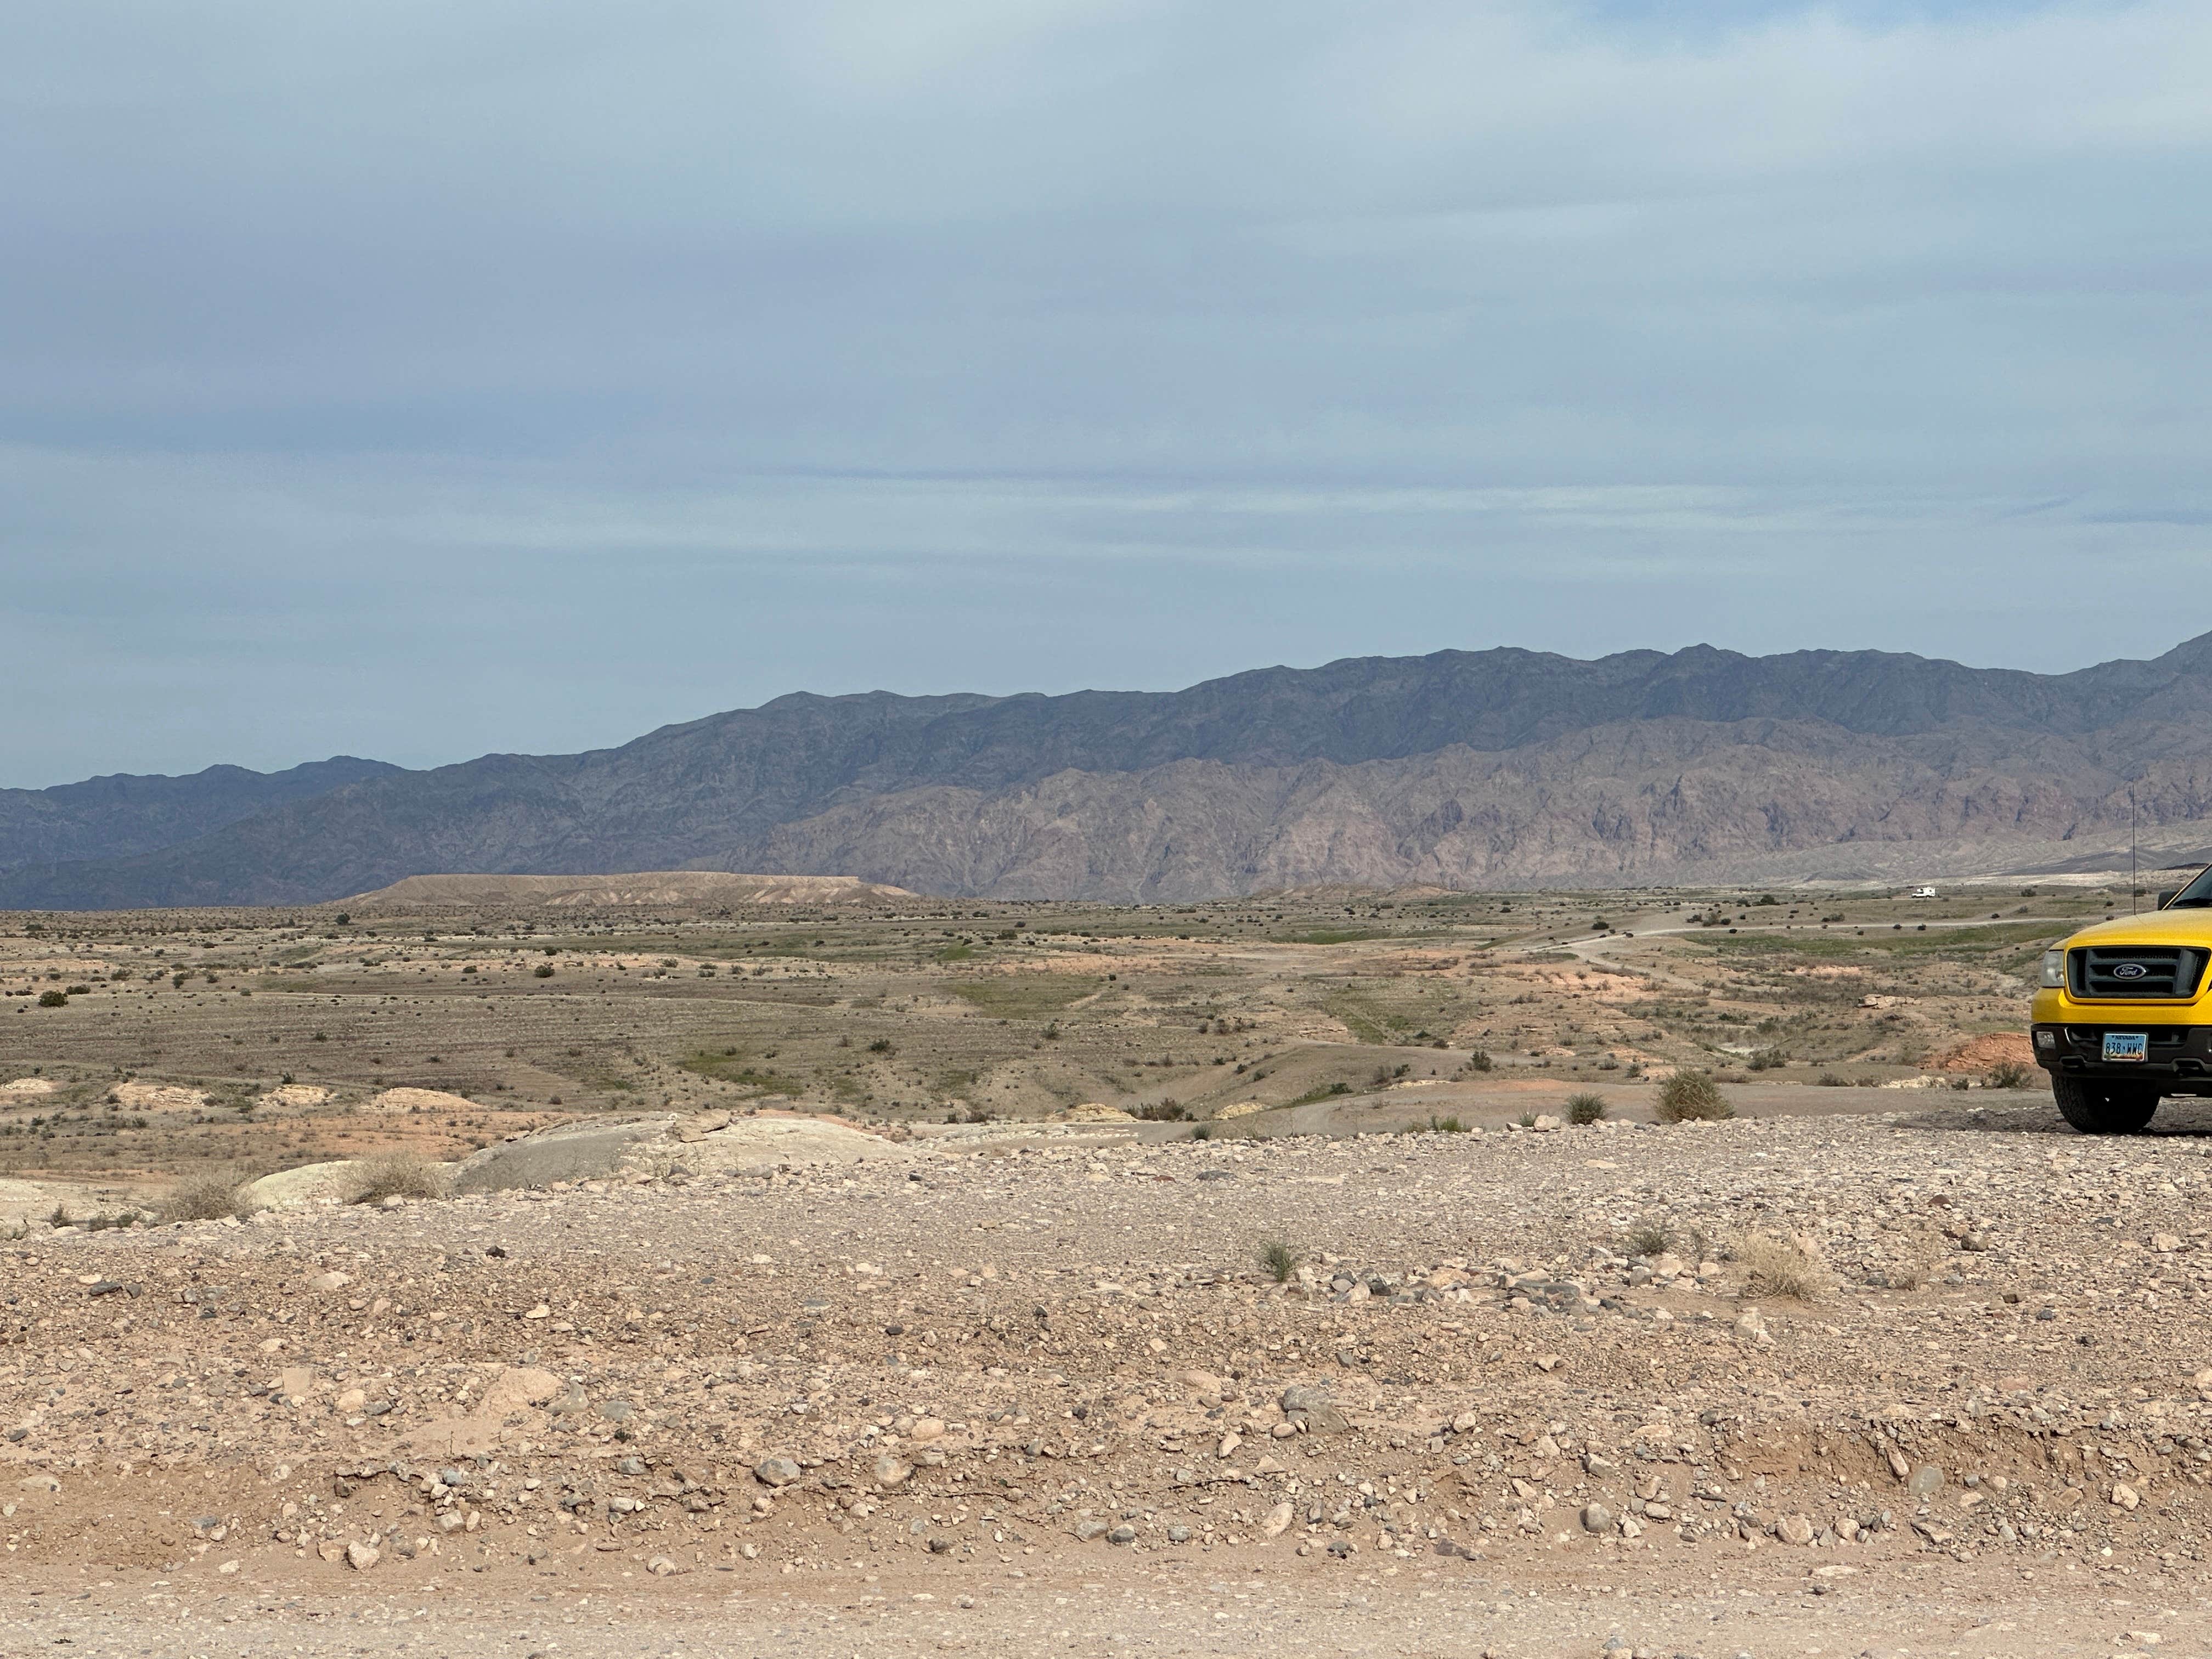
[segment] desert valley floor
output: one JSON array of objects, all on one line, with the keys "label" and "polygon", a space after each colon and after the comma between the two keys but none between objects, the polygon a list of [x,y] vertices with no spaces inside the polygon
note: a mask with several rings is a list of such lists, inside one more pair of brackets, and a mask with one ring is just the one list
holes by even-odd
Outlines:
[{"label": "desert valley floor", "polygon": [[[1855,890],[1507,896],[1330,891],[1170,909],[967,903],[805,890],[720,908],[375,899],[313,910],[14,916],[0,935],[0,1651],[106,1654],[2020,1654],[2199,1653],[2212,1646],[2209,1110],[2170,1103],[2145,1137],[2075,1136],[2021,1060],[2025,978],[2045,942],[2127,900],[2089,884],[2007,883],[1917,902]],[[1732,1117],[1661,1122],[1665,1078],[1712,1072]]]}]

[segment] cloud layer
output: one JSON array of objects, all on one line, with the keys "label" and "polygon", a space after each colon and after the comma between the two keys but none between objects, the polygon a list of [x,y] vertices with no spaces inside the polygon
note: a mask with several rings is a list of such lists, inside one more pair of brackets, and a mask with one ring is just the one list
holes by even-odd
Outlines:
[{"label": "cloud layer", "polygon": [[2160,647],[2206,626],[2207,273],[2212,14],[2182,3],[1856,8],[1593,6],[1045,3],[163,5],[82,3],[27,19],[0,70],[0,526],[10,571],[0,647],[66,703],[0,750],[0,783],[356,750],[419,764],[499,747],[568,749],[785,690],[1166,685],[1262,662],[1508,642],[1583,652],[1706,639],[1748,649],[1871,643],[2049,669]]}]

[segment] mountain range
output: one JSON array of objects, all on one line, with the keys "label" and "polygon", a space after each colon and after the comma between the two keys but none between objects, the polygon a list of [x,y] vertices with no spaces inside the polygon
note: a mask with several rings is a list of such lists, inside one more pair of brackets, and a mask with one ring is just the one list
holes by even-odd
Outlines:
[{"label": "mountain range", "polygon": [[1757,658],[1704,646],[1581,659],[1509,648],[1255,670],[1176,691],[923,696],[799,694],[652,732],[619,747],[563,756],[495,755],[422,771],[343,757],[267,775],[222,766],[186,777],[106,777],[40,791],[0,791],[0,908],[52,909],[325,902],[429,873],[569,874],[686,870],[849,876],[921,891],[972,896],[1182,900],[1322,882],[1470,888],[1949,874],[1982,869],[2105,868],[2129,836],[2130,802],[2160,861],[2179,862],[2212,841],[2212,633],[2156,657],[2047,676],[1889,653],[1808,651]]}]

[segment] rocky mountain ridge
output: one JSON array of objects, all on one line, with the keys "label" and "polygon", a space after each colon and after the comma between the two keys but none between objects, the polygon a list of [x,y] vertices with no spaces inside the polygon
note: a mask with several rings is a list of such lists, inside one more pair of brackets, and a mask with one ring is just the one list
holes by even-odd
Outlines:
[{"label": "rocky mountain ridge", "polygon": [[1254,671],[1170,693],[913,696],[798,695],[653,732],[619,748],[564,756],[492,755],[454,766],[289,782],[258,808],[212,823],[179,811],[167,842],[148,818],[84,817],[83,857],[0,860],[0,903],[18,908],[326,901],[428,873],[568,874],[681,869],[853,877],[924,890],[975,896],[1181,899],[1322,881],[1485,886],[1737,878],[1753,871],[1855,876],[1884,866],[1867,850],[1911,847],[1914,867],[1936,873],[2004,858],[2102,848],[2127,830],[2129,789],[2153,834],[2212,840],[2212,634],[2148,661],[2116,661],[2055,677],[1875,652],[1802,652],[1757,659],[1705,646],[1583,660],[1510,648]]}]

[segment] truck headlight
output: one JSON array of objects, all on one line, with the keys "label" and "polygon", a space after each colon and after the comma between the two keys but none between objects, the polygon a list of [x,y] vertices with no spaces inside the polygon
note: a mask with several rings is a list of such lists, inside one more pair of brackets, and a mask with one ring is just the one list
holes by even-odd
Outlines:
[{"label": "truck headlight", "polygon": [[2046,951],[2042,958],[2040,984],[2045,988],[2063,988],[2065,983],[2065,952],[2062,948]]}]

